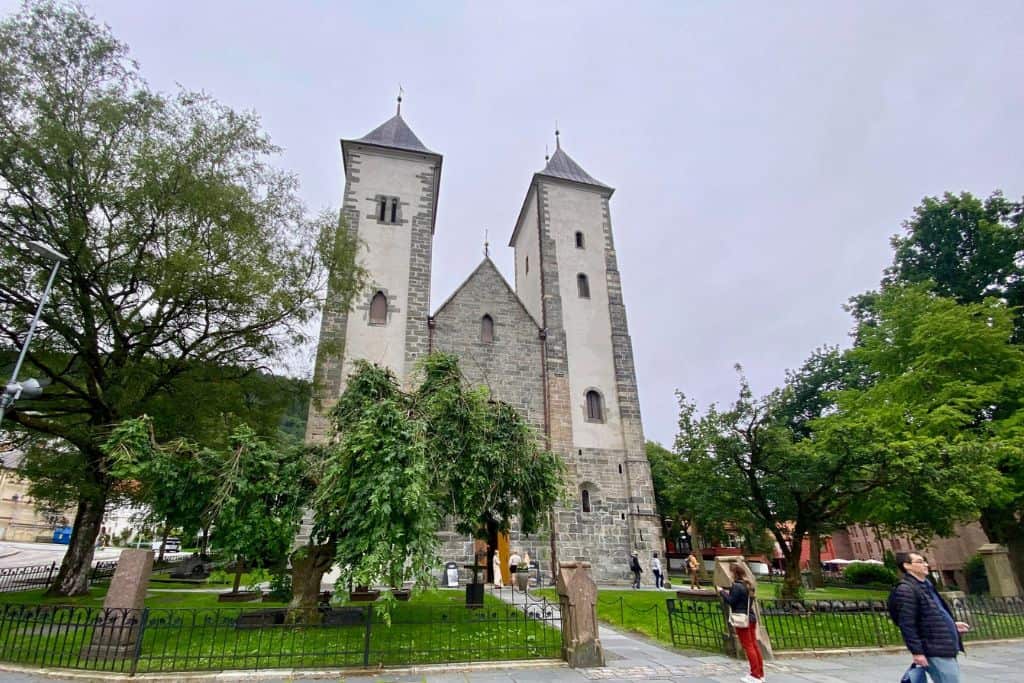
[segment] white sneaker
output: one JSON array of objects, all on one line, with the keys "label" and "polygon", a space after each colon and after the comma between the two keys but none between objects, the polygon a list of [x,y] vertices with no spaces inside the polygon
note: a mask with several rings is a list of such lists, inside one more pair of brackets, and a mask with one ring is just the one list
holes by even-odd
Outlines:
[{"label": "white sneaker", "polygon": [[764,678],[758,678],[750,674],[747,674],[741,679],[742,683],[764,683]]}]

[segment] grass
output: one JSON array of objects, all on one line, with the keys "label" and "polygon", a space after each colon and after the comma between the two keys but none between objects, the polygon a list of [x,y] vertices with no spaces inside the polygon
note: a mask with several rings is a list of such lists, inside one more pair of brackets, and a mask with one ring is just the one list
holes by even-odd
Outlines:
[{"label": "grass", "polygon": [[[180,671],[297,667],[333,667],[454,662],[559,657],[562,639],[558,630],[488,595],[483,609],[466,610],[463,591],[434,591],[415,596],[409,603],[397,603],[390,615],[390,624],[369,606],[350,606],[351,624],[339,626],[317,625],[281,625],[244,629],[237,627],[238,616],[274,606],[267,603],[242,607],[206,606],[183,609],[150,608],[138,655],[138,671]],[[82,648],[90,642],[96,625],[95,611],[66,609],[55,611],[44,603],[22,609],[10,606],[0,608],[0,660],[37,665],[130,671],[130,660],[88,660],[81,656]]]},{"label": "grass", "polygon": [[[775,650],[832,649],[900,645],[902,641],[898,630],[889,618],[883,602],[888,595],[884,590],[828,588],[805,592],[806,605],[820,600],[872,601],[872,611],[816,611],[763,613],[762,618]],[[682,610],[670,628],[666,600],[675,597],[674,591],[668,592],[621,590],[600,590],[597,611],[598,619],[615,627],[642,634],[665,643],[687,648],[720,651],[725,629],[724,619],[719,602],[684,601],[679,605]],[[998,639],[1024,636],[1024,613],[1009,614],[975,603],[963,617],[973,627],[964,640]],[[758,586],[758,595],[765,600],[774,599],[776,584],[763,583]],[[537,597],[558,600],[552,589],[531,591]],[[762,611],[766,606],[779,607],[774,603],[762,604]],[[676,643],[672,639],[673,627],[677,632]]]}]

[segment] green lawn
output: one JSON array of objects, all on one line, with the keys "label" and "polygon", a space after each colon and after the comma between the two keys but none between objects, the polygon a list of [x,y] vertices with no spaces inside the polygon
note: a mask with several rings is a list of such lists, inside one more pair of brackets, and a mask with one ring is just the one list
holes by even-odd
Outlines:
[{"label": "green lawn", "polygon": [[[763,620],[775,650],[852,648],[902,644],[899,631],[889,618],[883,602],[887,595],[886,591],[835,588],[807,591],[803,610],[782,611],[783,604],[773,601],[775,584],[758,585],[758,592],[762,599]],[[597,608],[598,618],[614,627],[622,628],[671,644],[673,627],[677,634],[676,644],[687,649],[720,650],[725,628],[721,608],[718,602],[680,601],[681,611],[670,628],[666,600],[675,597],[675,591],[600,590]],[[973,603],[968,614],[960,615],[973,626],[964,640],[998,639],[1024,636],[1024,612],[994,603]],[[859,601],[862,608],[870,603],[871,610],[847,611],[820,605],[821,600]],[[552,588],[532,591],[537,598],[558,599]]]},{"label": "green lawn", "polygon": [[[466,610],[463,591],[435,591],[418,595],[410,602],[397,604],[390,616],[390,625],[373,611],[372,606],[350,605],[345,625],[276,625],[259,628],[238,628],[238,616],[272,606],[266,603],[241,607],[196,607],[189,609],[170,609],[150,603],[157,600],[177,600],[176,607],[189,604],[183,601],[196,596],[151,596],[138,660],[138,671],[180,671],[297,667],[331,667],[409,664],[560,657],[561,639],[559,631],[488,595],[483,609]],[[41,601],[24,608],[8,605],[0,607],[0,661],[88,669],[130,670],[130,660],[98,662],[81,657],[82,648],[92,640],[96,609],[54,607]]]}]

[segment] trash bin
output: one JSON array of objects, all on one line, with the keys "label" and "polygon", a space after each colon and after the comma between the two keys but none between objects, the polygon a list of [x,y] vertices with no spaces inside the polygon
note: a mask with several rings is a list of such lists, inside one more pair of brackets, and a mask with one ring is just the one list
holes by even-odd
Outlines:
[{"label": "trash bin", "polygon": [[56,528],[53,532],[52,539],[52,543],[63,544],[69,544],[72,531],[72,527],[65,526]]},{"label": "trash bin", "polygon": [[467,608],[478,608],[483,607],[484,601],[484,583],[480,573],[486,568],[482,565],[464,565],[473,572],[473,577],[470,583],[466,584],[466,604]]},{"label": "trash bin", "polygon": [[528,566],[518,565],[515,579],[518,590],[527,592],[530,573],[530,569]]},{"label": "trash bin", "polygon": [[445,570],[444,579],[442,585],[449,588],[457,588],[459,585],[459,572],[457,563],[453,562],[447,562],[445,565]]}]

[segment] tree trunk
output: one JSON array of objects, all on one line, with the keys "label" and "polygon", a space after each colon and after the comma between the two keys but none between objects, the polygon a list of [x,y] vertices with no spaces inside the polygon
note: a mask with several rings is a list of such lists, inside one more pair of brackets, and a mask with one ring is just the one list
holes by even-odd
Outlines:
[{"label": "tree trunk", "polygon": [[799,599],[802,587],[800,562],[801,558],[800,548],[798,544],[795,548],[784,555],[784,560],[785,574],[779,595],[780,599],[789,600]]},{"label": "tree trunk", "polygon": [[88,594],[89,576],[94,555],[95,543],[101,527],[106,502],[104,494],[94,498],[83,498],[79,501],[69,545],[56,578],[45,594],[52,597],[70,597]]},{"label": "tree trunk", "polygon": [[292,589],[293,595],[290,607],[294,609],[300,609],[311,618],[316,611],[319,600],[321,582],[324,573],[329,570],[334,561],[335,551],[335,543],[304,546],[291,555],[292,573]]},{"label": "tree trunk", "polygon": [[158,563],[163,561],[167,540],[169,533],[169,527],[166,523],[163,527],[163,531],[161,543],[157,560]]},{"label": "tree trunk", "polygon": [[809,563],[810,577],[810,588],[821,588],[824,584],[822,573],[821,558],[821,538],[819,532],[815,531],[808,532],[810,551]]}]

